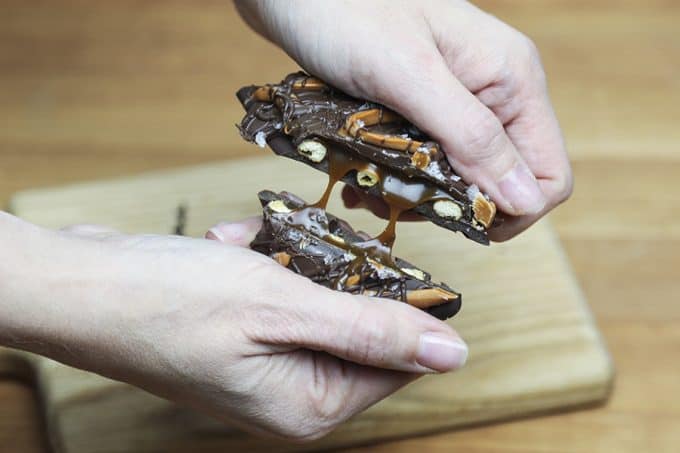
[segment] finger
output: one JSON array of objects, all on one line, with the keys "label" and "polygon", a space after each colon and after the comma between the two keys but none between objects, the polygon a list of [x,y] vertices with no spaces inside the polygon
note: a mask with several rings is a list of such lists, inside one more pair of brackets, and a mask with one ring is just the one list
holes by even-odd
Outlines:
[{"label": "finger", "polygon": [[[357,190],[350,186],[345,185],[341,193],[344,205],[350,209],[357,209],[362,208],[367,209],[377,216],[383,219],[389,219],[389,208],[385,202],[379,198],[369,195]],[[424,220],[423,217],[413,212],[405,212],[400,215],[399,220],[402,221],[420,221]]]},{"label": "finger", "polygon": [[278,295],[277,305],[267,304],[266,309],[257,311],[252,321],[242,323],[249,338],[256,343],[268,346],[261,353],[302,348],[326,352],[340,358],[359,364],[382,368],[418,373],[446,372],[463,366],[467,356],[467,346],[460,337],[450,326],[428,314],[401,302],[353,295],[330,290],[291,273],[283,272],[275,276],[268,272],[267,279],[258,286],[260,298],[264,300],[274,294]]},{"label": "finger", "polygon": [[250,244],[261,227],[263,219],[259,216],[245,219],[239,222],[222,222],[210,228],[205,235],[205,239],[214,240],[228,244],[237,246],[246,247]]},{"label": "finger", "polygon": [[[499,226],[494,226],[489,232],[489,239],[495,242],[502,242],[510,239],[527,229],[554,208],[555,204],[551,203],[546,205],[542,211],[536,214],[519,216],[502,216],[502,221]],[[553,188],[549,187],[550,182],[539,178],[539,183],[542,187],[549,186],[542,189],[545,194],[550,193]]]},{"label": "finger", "polygon": [[91,224],[74,224],[61,228],[60,231],[77,236],[85,238],[98,239],[104,239],[111,236],[119,234],[119,231],[113,228],[101,225]]},{"label": "finger", "polygon": [[533,91],[528,101],[523,104],[523,109],[517,117],[507,124],[506,129],[509,136],[527,163],[532,172],[536,176],[542,191],[546,198],[546,205],[542,211],[533,215],[526,215],[514,218],[502,225],[491,237],[495,240],[503,240],[511,238],[523,231],[548,212],[569,198],[573,189],[573,177],[566,149],[558,123],[547,94],[544,83],[537,81],[529,89]]},{"label": "finger", "polygon": [[549,97],[545,75],[536,49],[529,39],[524,39],[525,45],[530,48],[524,52],[532,55],[524,65],[524,72],[514,77],[523,79],[522,90],[517,96],[521,99],[519,112],[506,122],[506,130],[509,137],[515,145],[518,151],[540,182],[545,182],[543,188],[547,193],[549,203],[561,201],[570,192],[572,183],[571,170],[566,148],[560,127]]},{"label": "finger", "polygon": [[539,213],[547,203],[536,179],[506,133],[503,125],[493,112],[483,104],[454,77],[436,48],[413,53],[423,55],[419,61],[428,71],[413,67],[413,61],[405,61],[403,70],[396,71],[403,80],[388,84],[395,75],[386,75],[383,81],[386,88],[378,89],[380,101],[397,110],[441,143],[451,164],[466,181],[476,184],[492,198],[503,212],[513,215]]},{"label": "finger", "polygon": [[535,215],[512,217],[508,216],[504,216],[503,221],[500,225],[492,228],[489,232],[489,240],[496,242],[503,242],[513,238],[518,234],[527,229],[542,217],[544,213]]}]

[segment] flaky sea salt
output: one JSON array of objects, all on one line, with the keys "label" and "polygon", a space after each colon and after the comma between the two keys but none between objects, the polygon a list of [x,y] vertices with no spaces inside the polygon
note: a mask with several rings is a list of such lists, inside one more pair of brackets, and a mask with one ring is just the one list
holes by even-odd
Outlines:
[{"label": "flaky sea salt", "polygon": [[480,191],[477,185],[473,184],[467,188],[466,192],[467,196],[470,201],[474,201],[477,196],[480,192]]},{"label": "flaky sea salt", "polygon": [[357,257],[353,254],[348,252],[345,252],[343,255],[343,260],[347,262],[350,262],[356,258]]},{"label": "flaky sea salt", "polygon": [[383,155],[390,158],[394,159],[398,159],[404,156],[402,155],[404,154],[397,152],[393,152],[386,149],[384,150],[383,151]]},{"label": "flaky sea salt", "polygon": [[259,147],[264,148],[267,144],[266,140],[266,136],[264,132],[260,131],[256,133],[255,138],[255,142]]},{"label": "flaky sea salt", "polygon": [[401,276],[396,271],[390,268],[381,266],[377,266],[376,268],[375,266],[375,272],[378,278],[383,280],[393,278],[398,278]]},{"label": "flaky sea salt", "polygon": [[445,181],[445,179],[444,175],[441,171],[441,169],[439,163],[435,161],[431,161],[428,165],[425,170],[428,173],[432,176],[441,181]]}]

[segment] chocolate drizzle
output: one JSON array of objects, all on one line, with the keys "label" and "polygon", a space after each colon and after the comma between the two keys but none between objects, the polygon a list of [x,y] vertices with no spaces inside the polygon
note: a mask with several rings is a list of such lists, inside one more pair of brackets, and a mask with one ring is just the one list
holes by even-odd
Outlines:
[{"label": "chocolate drizzle", "polygon": [[251,248],[272,257],[293,271],[329,288],[355,294],[396,299],[425,310],[442,319],[452,316],[460,309],[461,296],[443,283],[433,283],[429,274],[398,257],[390,257],[390,263],[381,262],[368,245],[369,241],[357,233],[344,221],[327,213],[324,209],[308,205],[302,200],[289,193],[283,192],[279,194],[263,190],[259,195],[263,210],[263,226],[251,244]]}]

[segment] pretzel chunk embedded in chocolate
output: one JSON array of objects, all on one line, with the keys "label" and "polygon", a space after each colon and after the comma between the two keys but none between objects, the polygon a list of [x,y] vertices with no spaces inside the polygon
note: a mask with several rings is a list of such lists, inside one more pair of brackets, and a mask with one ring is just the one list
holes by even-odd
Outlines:
[{"label": "pretzel chunk embedded in chocolate", "polygon": [[354,294],[394,299],[405,302],[426,311],[440,319],[446,319],[456,314],[461,306],[461,295],[442,283],[434,283],[428,273],[399,258],[391,257],[388,250],[375,239],[366,239],[352,229],[348,223],[328,213],[322,208],[307,205],[304,201],[287,192],[277,193],[262,190],[258,195],[263,208],[263,226],[249,247],[269,256],[283,266],[326,287]]},{"label": "pretzel chunk embedded in chocolate", "polygon": [[247,112],[238,128],[245,139],[263,146],[266,142],[276,154],[302,162],[328,174],[332,183],[340,180],[363,192],[383,199],[392,208],[400,212],[413,211],[438,225],[453,231],[459,231],[469,238],[483,244],[488,244],[487,229],[494,224],[496,208],[493,202],[473,185],[468,185],[454,172],[439,145],[398,114],[378,104],[355,99],[313,77],[300,72],[288,75],[280,84],[244,87],[236,93]]}]

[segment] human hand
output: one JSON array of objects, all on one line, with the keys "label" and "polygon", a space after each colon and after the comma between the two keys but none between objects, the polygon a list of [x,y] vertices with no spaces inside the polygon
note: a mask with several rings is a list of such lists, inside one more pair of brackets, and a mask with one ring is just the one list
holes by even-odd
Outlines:
[{"label": "human hand", "polygon": [[[544,72],[536,48],[526,36],[465,1],[434,0],[423,2],[400,0],[301,2],[290,0],[236,0],[239,11],[251,26],[285,50],[306,70],[353,95],[386,105],[400,113],[441,143],[451,164],[467,182],[476,184],[494,200],[501,211],[509,215],[501,226],[490,230],[490,238],[498,241],[513,237],[567,198],[572,190],[572,176],[559,126],[548,96]],[[378,214],[382,210],[378,202],[346,187],[342,195],[347,206],[354,207],[362,200]]]},{"label": "human hand", "polygon": [[[245,248],[259,228],[259,219],[240,223],[216,225],[207,235],[210,240],[173,236],[125,235],[100,227],[80,225],[57,233],[30,226],[30,246],[19,247],[11,266],[0,263],[4,283],[0,291],[0,344],[26,349],[87,370],[136,385],[148,391],[195,408],[250,431],[302,440],[316,438],[424,373],[449,371],[463,365],[467,352],[466,346],[448,325],[404,303],[355,296],[328,290],[282,267],[269,258]],[[5,306],[11,299],[22,303]],[[4,237],[23,237],[23,233]]]}]

